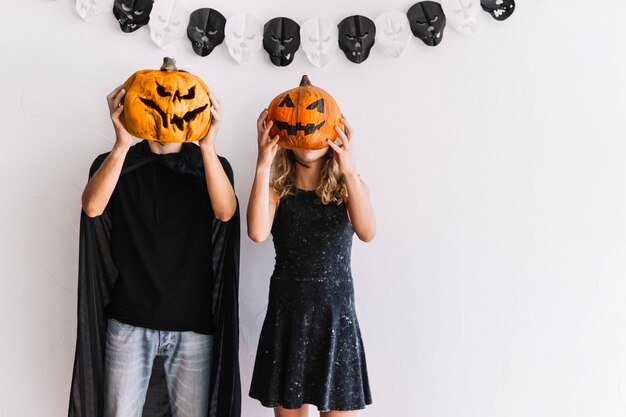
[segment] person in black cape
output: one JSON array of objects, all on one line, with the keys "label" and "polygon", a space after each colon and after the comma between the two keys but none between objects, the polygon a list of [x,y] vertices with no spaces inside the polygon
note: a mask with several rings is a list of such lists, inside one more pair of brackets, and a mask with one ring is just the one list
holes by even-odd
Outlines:
[{"label": "person in black cape", "polygon": [[[209,132],[199,143],[163,144],[143,140],[131,146],[132,138],[121,123],[124,91],[120,85],[107,98],[116,136],[116,144],[111,152],[98,155],[89,172],[90,184],[97,175],[98,193],[89,184],[84,191],[80,225],[77,338],[68,416],[73,417],[111,417],[106,410],[111,390],[107,385],[107,326],[121,326],[167,336],[166,341],[174,341],[173,334],[211,335],[212,349],[208,349],[209,379],[206,396],[202,396],[209,417],[241,417],[241,398],[238,354],[238,284],[240,231],[238,202],[234,193],[233,173],[228,161],[213,152],[221,114],[219,101],[211,94],[213,124]],[[156,355],[144,401],[138,413],[144,417],[177,416],[177,404],[171,402],[166,369],[171,358]],[[143,236],[140,228],[151,222],[165,228],[177,222],[189,228],[193,226],[202,233],[190,231],[193,247],[185,246],[186,235],[175,232],[173,246],[180,245],[201,258],[171,265],[186,255],[182,249],[175,246],[169,254],[153,241],[155,235]],[[194,271],[201,271],[206,275],[187,282],[189,288],[199,288],[198,294],[188,294],[189,298],[165,291],[157,301],[154,294],[140,286],[151,286],[150,291],[169,290],[174,280],[164,272],[182,265],[183,275],[192,276]],[[162,191],[194,196],[193,201],[171,201],[175,198]],[[138,283],[123,274],[136,273],[143,278]],[[215,196],[228,196],[217,203],[209,198]],[[166,270],[150,269],[152,261]],[[177,308],[173,317],[167,316],[172,306]],[[177,152],[163,152],[158,149],[175,149],[179,146]],[[148,311],[142,310],[144,301],[152,308]],[[170,286],[159,288],[165,278]],[[129,213],[142,218],[127,218]]]}]

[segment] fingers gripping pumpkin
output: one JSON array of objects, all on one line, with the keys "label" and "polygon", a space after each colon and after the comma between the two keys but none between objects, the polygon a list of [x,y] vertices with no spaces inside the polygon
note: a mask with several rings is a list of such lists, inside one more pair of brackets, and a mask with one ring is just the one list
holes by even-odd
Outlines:
[{"label": "fingers gripping pumpkin", "polygon": [[211,123],[210,102],[208,88],[200,78],[194,75],[176,68],[174,60],[166,57],[160,70],[141,70],[134,73],[123,85],[126,92],[124,100],[123,121],[126,128],[132,135],[143,139],[167,142],[187,142],[196,141],[204,137],[208,131]]},{"label": "fingers gripping pumpkin", "polygon": [[268,108],[268,121],[273,121],[273,125],[270,131],[270,136],[280,135],[279,146],[290,149],[304,149],[308,150],[321,149],[328,146],[326,139],[335,140],[338,135],[334,127],[340,124],[341,112],[334,98],[324,90],[312,85],[308,77],[304,74],[299,87],[284,92],[273,99]]}]

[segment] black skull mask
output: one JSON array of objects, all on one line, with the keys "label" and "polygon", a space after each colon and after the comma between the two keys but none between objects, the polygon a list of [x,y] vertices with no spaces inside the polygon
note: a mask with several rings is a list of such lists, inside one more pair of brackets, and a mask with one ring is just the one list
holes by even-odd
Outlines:
[{"label": "black skull mask", "polygon": [[514,12],[515,8],[515,0],[481,0],[481,5],[484,10],[491,14],[494,19],[501,21],[506,20]]},{"label": "black skull mask", "polygon": [[288,18],[283,17],[279,17],[270,20],[264,25],[263,42],[264,49],[268,52],[271,62],[277,66],[288,66],[293,60],[295,53],[299,48],[300,44],[300,26],[294,21]]},{"label": "black skull mask", "polygon": [[341,21],[338,26],[339,34],[339,46],[349,60],[355,63],[360,63],[364,61],[368,58],[371,49],[375,42],[376,27],[372,20],[364,16],[355,15],[346,18]]},{"label": "black skull mask", "polygon": [[441,42],[446,23],[446,17],[440,4],[433,1],[423,1],[415,4],[408,10],[407,14],[412,32],[415,36],[423,41],[427,45],[432,46],[436,46]]},{"label": "black skull mask", "polygon": [[115,0],[113,6],[113,13],[119,23],[121,30],[126,33],[132,32],[149,23],[149,16],[153,6],[153,0]]},{"label": "black skull mask", "polygon": [[214,48],[223,42],[225,35],[224,31],[226,22],[226,18],[218,11],[210,8],[200,8],[191,13],[189,23],[187,29],[187,35],[192,45],[193,50],[197,55],[206,56],[210,54]]}]

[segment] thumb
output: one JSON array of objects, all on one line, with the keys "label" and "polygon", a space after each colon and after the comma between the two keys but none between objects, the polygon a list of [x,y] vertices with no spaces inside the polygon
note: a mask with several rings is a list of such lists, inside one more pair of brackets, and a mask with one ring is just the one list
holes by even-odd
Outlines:
[{"label": "thumb", "polygon": [[121,105],[111,114],[111,118],[115,120],[115,119],[119,119],[121,114],[123,110],[123,105]]},{"label": "thumb", "polygon": [[111,116],[112,121],[115,126],[120,128],[124,128],[124,126],[121,119],[121,115],[123,110],[123,106],[121,106],[113,112]]}]

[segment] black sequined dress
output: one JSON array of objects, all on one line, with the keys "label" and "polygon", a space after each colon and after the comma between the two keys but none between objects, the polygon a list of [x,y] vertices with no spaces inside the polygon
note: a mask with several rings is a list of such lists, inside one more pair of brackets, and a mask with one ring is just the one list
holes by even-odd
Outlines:
[{"label": "black sequined dress", "polygon": [[268,309],[261,332],[249,395],[268,407],[298,408],[304,404],[313,404],[321,411],[341,411],[361,409],[372,402],[361,335],[355,311],[354,295],[350,264],[352,240],[354,232],[345,205],[319,203],[315,192],[296,189],[295,194],[282,199],[279,204],[272,229],[276,256],[276,262],[270,285]]}]

